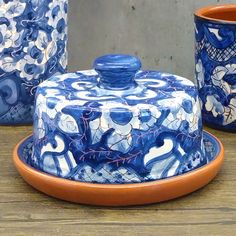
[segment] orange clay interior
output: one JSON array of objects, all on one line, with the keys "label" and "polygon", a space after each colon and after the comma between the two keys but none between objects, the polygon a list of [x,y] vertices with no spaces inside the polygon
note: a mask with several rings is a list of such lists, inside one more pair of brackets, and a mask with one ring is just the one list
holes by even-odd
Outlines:
[{"label": "orange clay interior", "polygon": [[234,5],[226,5],[210,7],[203,8],[196,12],[196,16],[197,15],[204,18],[204,17],[213,19],[218,20],[227,21],[231,21],[235,22],[236,20],[236,4]]}]

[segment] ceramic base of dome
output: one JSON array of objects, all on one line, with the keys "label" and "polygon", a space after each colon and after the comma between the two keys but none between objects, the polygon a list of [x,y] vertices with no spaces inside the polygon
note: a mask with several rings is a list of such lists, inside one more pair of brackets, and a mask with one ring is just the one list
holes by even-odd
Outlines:
[{"label": "ceramic base of dome", "polygon": [[14,149],[13,157],[14,163],[17,169],[26,182],[40,191],[57,198],[68,201],[84,204],[110,206],[116,206],[139,205],[147,204],[165,201],[186,195],[208,184],[216,175],[219,171],[224,159],[224,149],[220,141],[212,135],[204,131],[203,133],[206,155],[208,155],[211,161],[207,164],[199,168],[184,174],[174,177],[167,178],[162,180],[152,181],[143,183],[127,184],[105,184],[87,183],[70,180],[53,176],[37,170],[27,164],[27,157],[32,151],[32,136],[28,137],[20,142]]}]

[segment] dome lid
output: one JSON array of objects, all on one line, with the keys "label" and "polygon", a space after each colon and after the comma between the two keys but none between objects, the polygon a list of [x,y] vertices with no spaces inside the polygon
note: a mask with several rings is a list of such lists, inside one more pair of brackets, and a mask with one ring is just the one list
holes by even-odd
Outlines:
[{"label": "dome lid", "polygon": [[[76,105],[83,105],[89,102],[100,102],[99,106],[94,105],[93,109],[104,109],[109,108],[108,103],[132,106],[136,105],[140,103],[145,104],[153,104],[158,105],[158,101],[168,98],[185,98],[196,97],[196,88],[192,82],[182,77],[158,71],[141,71],[141,61],[136,57],[128,55],[116,54],[111,55],[106,55],[98,58],[94,61],[93,70],[81,71],[56,76],[49,79],[41,84],[38,89],[38,94],[43,93],[47,98],[52,108],[58,101],[68,100],[76,100]],[[101,106],[101,104],[106,104],[106,106]]]},{"label": "dome lid", "polygon": [[96,59],[94,63],[94,70],[82,71],[56,76],[42,83],[37,89],[35,106],[34,123],[34,150],[31,160],[31,164],[42,171],[62,177],[88,182],[111,183],[131,183],[155,180],[181,174],[203,165],[208,161],[204,154],[204,147],[202,136],[201,112],[199,102],[197,89],[192,82],[181,77],[157,71],[142,71],[140,59],[127,55],[106,55]]}]

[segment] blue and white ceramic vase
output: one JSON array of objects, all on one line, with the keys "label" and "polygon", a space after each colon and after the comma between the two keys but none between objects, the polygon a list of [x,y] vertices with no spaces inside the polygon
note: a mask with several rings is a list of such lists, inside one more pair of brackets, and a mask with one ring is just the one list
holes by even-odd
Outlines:
[{"label": "blue and white ceramic vase", "polygon": [[222,129],[228,131],[236,132],[236,16],[236,5],[223,5],[221,6],[206,7],[198,10],[195,14],[195,33],[196,41],[195,45],[196,73],[196,78],[199,90],[199,95],[201,99],[202,105],[203,121],[208,125],[217,129]]},{"label": "blue and white ceramic vase", "polygon": [[206,154],[206,150],[203,135],[201,113],[197,89],[191,81],[178,76],[156,71],[140,71],[141,63],[138,58],[127,55],[107,55],[94,60],[94,70],[76,72],[52,77],[38,86],[36,96],[34,123],[33,148],[31,152],[27,154],[26,161],[32,167],[55,176],[77,181],[97,183],[133,183],[150,181],[167,178],[185,173],[205,165],[211,160],[211,156]]},{"label": "blue and white ceramic vase", "polygon": [[34,96],[37,86],[43,81],[54,75],[62,74],[66,71],[67,65],[67,53],[66,49],[67,39],[67,18],[68,0],[0,0],[0,124],[19,124],[32,123]]}]

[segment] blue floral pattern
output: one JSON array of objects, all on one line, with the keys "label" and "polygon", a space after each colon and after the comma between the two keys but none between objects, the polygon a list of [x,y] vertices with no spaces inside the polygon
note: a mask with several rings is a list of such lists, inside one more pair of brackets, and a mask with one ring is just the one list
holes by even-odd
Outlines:
[{"label": "blue floral pattern", "polygon": [[66,50],[67,36],[67,0],[0,0],[0,93],[0,124],[14,124],[31,123],[32,119],[34,96],[36,88],[40,83],[51,76],[66,72],[67,62],[67,54]]},{"label": "blue floral pattern", "polygon": [[94,70],[90,70],[56,76],[42,83],[37,89],[34,122],[34,148],[28,162],[33,167],[56,176],[86,182],[109,183],[129,183],[151,181],[181,174],[197,168],[207,163],[209,159],[205,154],[202,132],[201,114],[197,90],[193,83],[181,77],[155,71],[139,71],[135,78],[136,88],[121,90],[105,89],[99,86],[100,78]]},{"label": "blue floral pattern", "polygon": [[196,63],[196,79],[198,84],[200,97],[202,104],[203,120],[209,125],[218,128],[232,131],[236,131],[236,55],[236,25],[228,23],[219,23],[202,19],[196,16],[195,19],[196,47],[195,53]]}]

